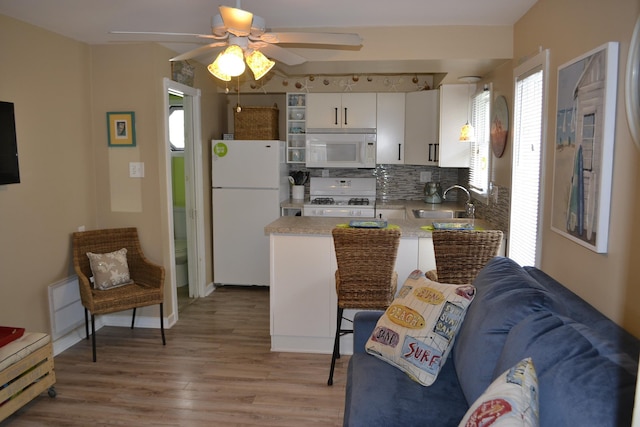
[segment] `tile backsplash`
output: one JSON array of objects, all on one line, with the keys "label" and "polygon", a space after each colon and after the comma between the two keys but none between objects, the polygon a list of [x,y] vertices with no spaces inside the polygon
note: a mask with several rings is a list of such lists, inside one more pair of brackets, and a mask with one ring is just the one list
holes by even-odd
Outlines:
[{"label": "tile backsplash", "polygon": [[[359,177],[374,177],[377,181],[377,199],[382,200],[421,200],[425,197],[423,192],[425,183],[420,183],[420,172],[431,171],[431,181],[440,182],[443,189],[455,184],[467,182],[468,170],[464,169],[431,167],[427,166],[397,165],[385,165],[379,165],[374,169],[329,169],[330,177],[352,178]],[[304,170],[309,171],[311,177],[322,177],[322,169],[308,169],[295,165],[290,165],[290,170]]]},{"label": "tile backsplash", "polygon": [[[443,191],[451,185],[458,184],[468,188],[468,168],[444,168],[425,166],[381,164],[374,169],[329,169],[329,177],[358,178],[374,177],[377,181],[377,198],[384,201],[397,200],[423,200],[425,183],[420,183],[420,172],[431,172],[431,182],[440,182]],[[510,195],[509,189],[505,187],[498,187],[498,203],[491,201],[487,204],[475,200],[476,212],[476,217],[488,220],[504,231],[508,230]],[[322,169],[308,169],[301,165],[290,164],[290,171],[298,170],[309,171],[311,177],[322,177]],[[463,194],[453,190],[447,195],[450,200],[455,200]],[[308,194],[308,187],[305,192]]]}]

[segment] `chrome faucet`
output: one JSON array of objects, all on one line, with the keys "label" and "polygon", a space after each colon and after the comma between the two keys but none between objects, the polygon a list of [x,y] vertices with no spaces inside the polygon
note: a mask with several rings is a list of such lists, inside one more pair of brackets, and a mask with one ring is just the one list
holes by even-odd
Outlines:
[{"label": "chrome faucet", "polygon": [[457,189],[461,190],[466,194],[467,198],[465,205],[465,209],[467,217],[473,219],[475,216],[475,206],[471,202],[471,198],[470,194],[468,190],[462,186],[458,185],[453,185],[444,190],[442,198],[446,201],[446,196],[449,191],[453,189]]}]

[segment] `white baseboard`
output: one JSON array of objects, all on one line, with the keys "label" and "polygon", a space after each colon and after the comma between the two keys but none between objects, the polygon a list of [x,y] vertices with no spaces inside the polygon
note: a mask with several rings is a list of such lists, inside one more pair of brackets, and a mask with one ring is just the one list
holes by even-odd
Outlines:
[{"label": "white baseboard", "polygon": [[[60,354],[77,343],[86,338],[85,326],[83,325],[75,329],[53,341],[53,348],[54,356]],[[125,327],[130,328],[131,324],[131,310],[122,312],[96,316],[95,323],[96,332],[100,330],[103,326],[108,326]],[[160,325],[158,316],[138,316],[137,314],[134,327],[137,328],[143,328],[160,329]],[[168,317],[164,316],[164,325],[165,329],[170,329],[176,322],[174,313]],[[89,324],[89,330],[91,329]]]}]

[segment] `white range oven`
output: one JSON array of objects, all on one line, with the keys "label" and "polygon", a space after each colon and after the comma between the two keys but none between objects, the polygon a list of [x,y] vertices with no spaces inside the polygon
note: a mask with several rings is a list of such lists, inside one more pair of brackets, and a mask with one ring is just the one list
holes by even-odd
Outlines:
[{"label": "white range oven", "polygon": [[368,218],[375,218],[376,182],[376,178],[310,178],[310,201],[303,206],[303,216],[310,216]]}]

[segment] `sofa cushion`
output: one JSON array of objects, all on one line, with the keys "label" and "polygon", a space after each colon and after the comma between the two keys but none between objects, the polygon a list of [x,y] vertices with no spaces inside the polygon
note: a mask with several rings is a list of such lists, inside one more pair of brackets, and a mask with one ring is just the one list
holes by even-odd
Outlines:
[{"label": "sofa cushion", "polygon": [[436,382],[429,387],[424,387],[414,381],[396,368],[366,353],[355,353],[349,363],[344,419],[344,426],[354,427],[423,426],[433,426],[444,427],[457,426],[468,408],[467,402],[459,386],[454,366],[451,360],[444,365]]},{"label": "sofa cushion", "polygon": [[471,406],[460,423],[460,427],[520,427],[527,426],[531,427],[539,425],[538,396],[538,383],[534,366],[531,358],[526,358],[500,375],[489,387]]},{"label": "sofa cushion", "polygon": [[472,285],[453,285],[434,282],[426,278],[421,270],[415,270],[406,280],[398,295],[380,318],[366,345],[367,352],[391,364],[406,373],[422,385],[428,386],[434,383],[441,368],[445,363],[458,330],[464,318],[467,308],[473,299],[475,291]]},{"label": "sofa cushion", "polygon": [[540,425],[557,427],[570,426],[597,426],[601,427],[630,425],[634,400],[637,365],[637,360],[620,351],[618,345],[597,334],[584,325],[562,316],[549,312],[541,312],[532,314],[513,327],[508,335],[495,369],[496,374],[523,357],[531,357],[536,367],[539,383]]},{"label": "sofa cushion", "polygon": [[[474,402],[493,381],[496,364],[509,332],[513,326],[532,313],[553,309],[563,313],[563,306],[553,295],[543,289],[517,263],[507,258],[497,257],[489,261],[475,279],[476,295],[474,302],[469,308],[465,320],[459,332],[452,354],[459,371],[459,380],[464,393],[469,402]],[[511,367],[526,355],[512,362]]]}]

